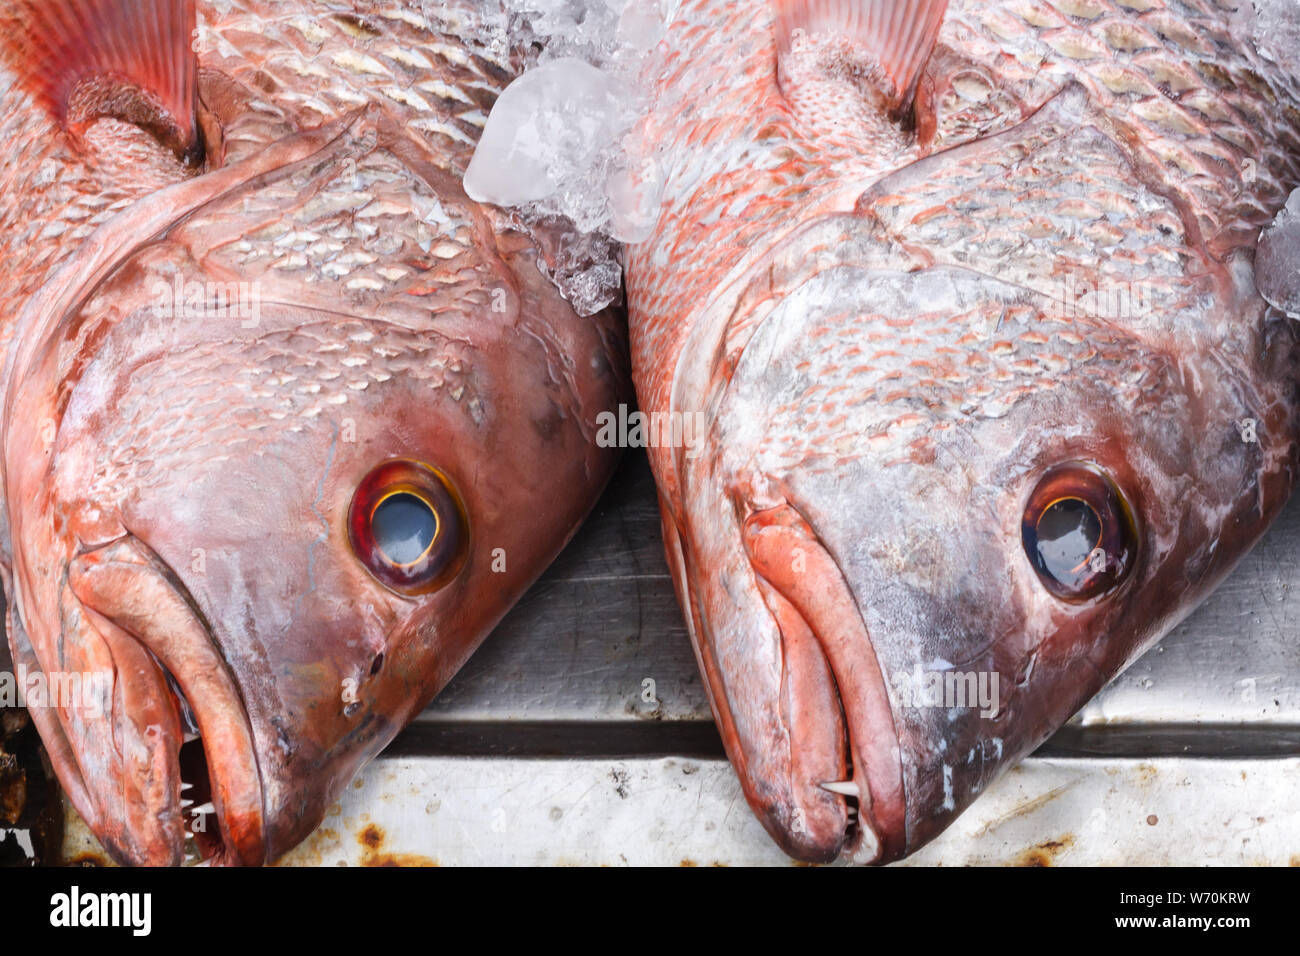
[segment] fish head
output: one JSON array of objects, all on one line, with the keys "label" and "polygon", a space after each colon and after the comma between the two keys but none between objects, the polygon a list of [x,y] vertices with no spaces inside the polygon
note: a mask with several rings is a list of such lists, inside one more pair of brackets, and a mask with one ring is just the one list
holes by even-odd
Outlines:
[{"label": "fish head", "polygon": [[34,712],[66,790],[99,839],[124,862],[172,864],[189,854],[243,865],[272,861],[309,834],[354,775],[429,701],[567,541],[609,477],[615,455],[593,442],[591,423],[627,391],[620,336],[609,315],[580,319],[540,273],[532,240],[497,224],[401,132],[366,112],[288,139],[241,163],[178,184],[128,208],[83,245],[25,308],[27,337],[12,359],[4,449],[11,541],[11,642],[34,673],[94,676],[93,692]]},{"label": "fish head", "polygon": [[[701,441],[653,454],[670,564],[727,750],[752,807],[782,848],[799,859],[886,862],[913,852],[942,830],[1004,769],[1036,748],[1120,670],[1186,615],[1249,549],[1291,493],[1296,463],[1295,335],[1255,294],[1254,238],[1297,181],[1293,161],[1272,161],[1295,136],[1292,102],[1272,74],[1247,108],[1265,146],[1218,151],[1220,129],[1145,120],[1118,75],[1158,88],[1157,72],[1042,4],[890,0],[816,4],[776,1],[765,8],[686,3],[673,27],[646,140],[664,160],[663,212],[650,237],[628,253],[634,367],[643,404],[709,422]],[[1189,177],[1168,158],[1205,149],[1223,158],[1202,180]],[[1205,103],[1232,96],[1207,77],[1192,82]],[[1224,43],[1214,70],[1250,59]]]},{"label": "fish head", "polygon": [[780,845],[797,858],[883,862],[911,853],[947,826],[1001,771],[1040,745],[1111,678],[1197,604],[1261,535],[1290,494],[1295,470],[1294,334],[1284,321],[1266,321],[1243,262],[1165,280],[1152,271],[1150,300],[1131,313],[1111,316],[1073,296],[1084,286],[1054,297],[1006,264],[996,274],[940,262],[903,264],[862,206],[852,213],[816,219],[762,257],[736,292],[701,313],[673,374],[672,408],[699,412],[710,423],[703,441],[674,451],[663,509],[670,560],[725,742],[752,806]]}]

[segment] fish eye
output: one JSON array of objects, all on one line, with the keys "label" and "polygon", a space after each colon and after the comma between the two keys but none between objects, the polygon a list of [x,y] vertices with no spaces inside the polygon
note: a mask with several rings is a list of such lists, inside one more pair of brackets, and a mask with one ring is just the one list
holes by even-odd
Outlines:
[{"label": "fish eye", "polygon": [[1124,582],[1135,560],[1139,536],[1132,511],[1118,487],[1097,467],[1087,462],[1073,462],[1054,467],[1042,477],[1028,500],[1022,520],[1022,539],[1025,552],[1046,589],[1057,597],[1070,602],[1083,602],[1110,592]]},{"label": "fish eye", "polygon": [[450,479],[441,471],[422,462],[400,459],[386,462],[370,472],[355,491],[349,514],[349,536],[353,551],[372,576],[391,589],[406,595],[429,594],[442,588],[458,575],[467,558],[469,522],[461,499]]}]

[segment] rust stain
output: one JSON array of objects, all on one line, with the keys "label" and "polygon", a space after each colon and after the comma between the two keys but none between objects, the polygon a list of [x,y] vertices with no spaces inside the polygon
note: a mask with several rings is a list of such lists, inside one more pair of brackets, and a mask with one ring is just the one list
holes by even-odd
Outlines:
[{"label": "rust stain", "polygon": [[1071,834],[1065,834],[1058,839],[1045,841],[1038,844],[1026,850],[1016,859],[1012,865],[1024,867],[1049,867],[1054,865],[1056,857],[1063,851],[1073,846],[1076,838]]},{"label": "rust stain", "polygon": [[427,857],[414,854],[367,854],[362,860],[361,866],[366,867],[437,867],[441,864]]},{"label": "rust stain", "polygon": [[367,825],[358,836],[358,841],[363,847],[374,850],[380,849],[384,842],[385,836],[381,828],[372,823]]},{"label": "rust stain", "polygon": [[364,867],[435,867],[439,865],[435,860],[421,855],[405,853],[389,853],[381,851],[386,838],[384,832],[378,825],[371,823],[365,826],[357,836],[358,842],[364,849],[360,863]]}]

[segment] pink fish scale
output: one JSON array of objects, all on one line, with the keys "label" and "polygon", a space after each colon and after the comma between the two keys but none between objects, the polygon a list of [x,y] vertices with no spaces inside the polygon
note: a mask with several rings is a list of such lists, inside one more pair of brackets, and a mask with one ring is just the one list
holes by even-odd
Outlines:
[{"label": "pink fish scale", "polygon": [[[470,51],[463,42],[450,41],[404,0],[364,0],[327,13],[310,0],[234,0],[199,4],[199,60],[222,73],[221,93],[248,104],[225,131],[225,163],[232,164],[301,129],[312,128],[376,103],[403,121],[405,134],[424,143],[429,161],[457,174],[467,166],[491,105],[509,78],[508,63],[495,61],[490,50]],[[0,214],[0,254],[9,262],[22,262],[0,294],[0,356],[6,353],[19,303],[25,303],[80,241],[133,202],[191,174],[164,160],[167,151],[133,142],[103,155],[80,149],[53,130],[52,121],[0,70],[0,113],[6,120],[0,131],[12,159],[0,174],[0,193],[24,195],[24,202],[5,204]],[[455,5],[427,4],[431,12],[455,23]],[[391,200],[409,183],[394,180],[378,187]],[[381,212],[384,199],[363,189],[352,191],[373,203],[370,213]],[[471,284],[471,275],[455,278],[444,268],[441,282]],[[371,160],[372,184],[385,174]],[[384,217],[375,215],[368,224],[379,233]],[[318,261],[327,250],[317,246]],[[387,286],[392,280],[371,276]]]},{"label": "pink fish scale", "polygon": [[[983,332],[957,332],[936,316],[844,318],[843,333],[851,345],[880,340],[913,357],[946,353],[942,372],[925,381],[898,367],[836,360],[808,374],[832,379],[836,397],[853,391],[862,403],[880,402],[873,433],[899,432],[897,404],[922,389],[929,420],[1002,410],[1067,375],[1132,371],[1134,345],[1162,349],[1169,335],[1248,336],[1251,330],[1220,322],[1204,334],[1195,320],[1206,297],[1226,292],[1222,260],[1249,245],[1300,180],[1300,86],[1232,37],[1229,4],[1090,0],[953,1],[921,86],[921,110],[933,113],[933,134],[884,158],[872,142],[854,139],[853,129],[818,126],[817,112],[793,110],[777,84],[768,4],[685,0],[670,33],[658,105],[645,130],[665,175],[665,211],[652,238],[629,251],[628,282],[638,389],[645,408],[669,408],[677,353],[704,315],[728,316],[724,348],[738,360],[748,337],[781,298],[783,288],[750,290],[741,307],[739,277],[771,256],[783,239],[818,215],[846,211],[880,179],[923,158],[1006,131],[1021,123],[1073,81],[1086,95],[1087,132],[1068,119],[981,152],[951,154],[939,169],[868,194],[857,215],[882,256],[904,269],[940,264],[973,269],[1042,294],[1037,303],[1000,320],[1016,337],[992,342]],[[832,444],[844,421],[818,399],[787,406],[792,426],[767,437],[764,448],[791,444],[785,463],[802,461],[812,440]],[[1142,315],[1088,315],[1090,291],[1141,297]],[[1140,401],[1130,384],[1115,382],[1117,400]],[[1006,306],[998,301],[982,319],[995,322]],[[904,346],[898,332],[925,332]],[[655,456],[662,478],[669,468],[661,452]],[[958,377],[991,361],[979,376]]]}]

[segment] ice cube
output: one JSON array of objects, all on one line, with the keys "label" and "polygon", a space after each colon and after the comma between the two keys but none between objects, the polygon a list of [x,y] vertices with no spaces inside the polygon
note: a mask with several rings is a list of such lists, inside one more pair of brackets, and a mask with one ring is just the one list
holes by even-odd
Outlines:
[{"label": "ice cube", "polygon": [[609,177],[606,186],[609,219],[607,230],[614,239],[624,243],[636,243],[648,239],[660,216],[662,192],[662,182],[657,165],[650,158],[633,165],[621,164]]},{"label": "ice cube", "polygon": [[465,176],[465,190],[473,200],[511,207],[551,197],[563,186],[589,172],[599,155],[624,132],[625,110],[622,104],[629,97],[608,74],[579,58],[565,58],[549,61],[517,78],[499,97]]},{"label": "ice cube", "polygon": [[617,30],[617,43],[621,46],[637,51],[649,51],[662,40],[666,31],[665,14],[659,3],[649,2],[628,2],[624,8],[619,20]]}]

